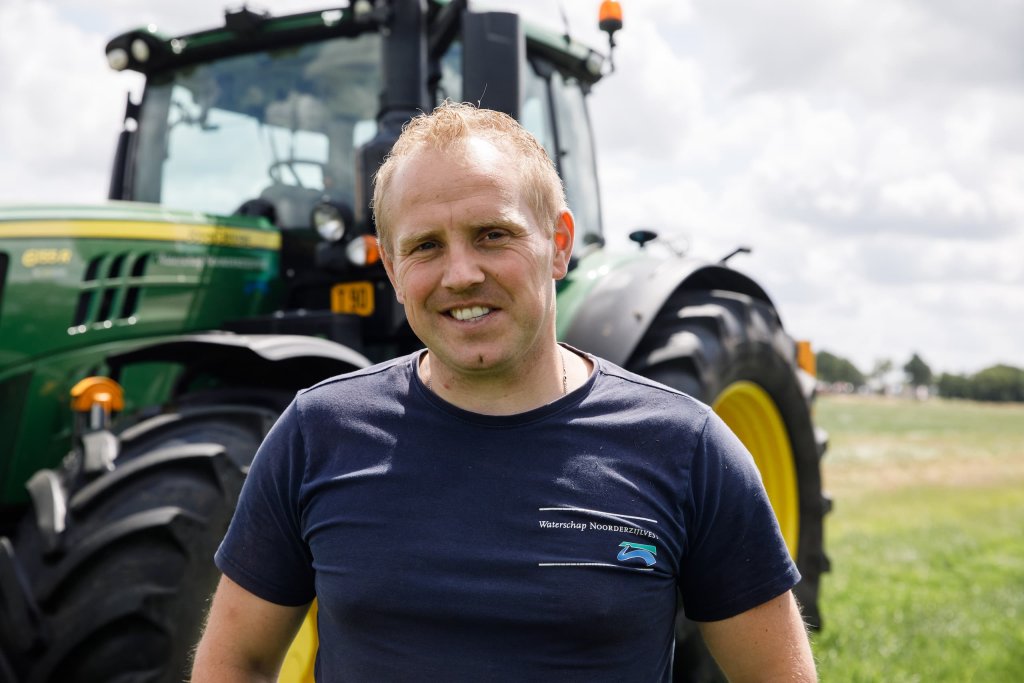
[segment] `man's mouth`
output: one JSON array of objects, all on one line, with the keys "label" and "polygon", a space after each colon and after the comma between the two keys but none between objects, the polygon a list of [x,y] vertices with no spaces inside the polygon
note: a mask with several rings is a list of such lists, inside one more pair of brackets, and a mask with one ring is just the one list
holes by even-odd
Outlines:
[{"label": "man's mouth", "polygon": [[467,321],[482,317],[491,311],[492,309],[480,306],[475,306],[471,307],[450,309],[449,313],[452,317],[460,321]]}]

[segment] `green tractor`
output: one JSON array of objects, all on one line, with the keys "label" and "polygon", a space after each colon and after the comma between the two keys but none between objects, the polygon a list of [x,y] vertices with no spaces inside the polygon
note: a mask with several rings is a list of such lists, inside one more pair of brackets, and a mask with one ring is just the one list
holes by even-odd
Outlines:
[{"label": "green tractor", "polygon": [[[602,55],[558,33],[527,26],[514,13],[470,11],[465,0],[357,0],[340,9],[274,17],[244,9],[227,12],[222,27],[172,38],[146,27],[116,36],[106,47],[111,67],[142,72],[147,82],[140,102],[129,101],[116,152],[108,202],[100,206],[0,207],[0,681],[181,681],[218,574],[211,559],[229,520],[248,465],[262,438],[295,391],[322,379],[418,348],[381,267],[368,203],[373,174],[407,119],[445,99],[470,100],[512,114],[539,138],[559,167],[577,223],[577,252],[569,277],[558,286],[559,338],[710,403],[754,453],[791,552],[804,576],[796,591],[811,624],[818,623],[818,582],[828,563],[823,553],[820,463],[825,438],[811,424],[812,355],[785,332],[775,307],[760,285],[722,262],[707,263],[646,245],[651,233],[633,234],[639,245],[619,254],[605,249],[586,97],[605,70]],[[716,672],[692,624],[679,618],[675,680],[715,680]],[[314,609],[290,653],[282,680],[310,680],[316,643]],[[621,25],[613,14],[602,21],[611,31]]]}]

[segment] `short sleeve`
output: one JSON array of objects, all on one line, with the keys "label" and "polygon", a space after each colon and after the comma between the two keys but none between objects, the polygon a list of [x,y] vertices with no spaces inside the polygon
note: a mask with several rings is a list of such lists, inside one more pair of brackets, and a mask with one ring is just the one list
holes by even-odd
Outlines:
[{"label": "short sleeve", "polygon": [[737,615],[784,593],[799,581],[800,575],[788,552],[753,458],[744,446],[716,414],[710,412],[693,456],[690,481],[693,507],[688,511],[687,530],[688,542],[680,576],[680,589],[687,618],[697,621],[715,621]]},{"label": "short sleeve", "polygon": [[224,574],[250,592],[273,603],[290,606],[304,605],[314,599],[315,591],[311,555],[302,535],[299,499],[305,468],[305,453],[297,408],[294,401],[281,416],[257,451],[242,489],[238,504],[226,535],[215,555],[215,562]]}]

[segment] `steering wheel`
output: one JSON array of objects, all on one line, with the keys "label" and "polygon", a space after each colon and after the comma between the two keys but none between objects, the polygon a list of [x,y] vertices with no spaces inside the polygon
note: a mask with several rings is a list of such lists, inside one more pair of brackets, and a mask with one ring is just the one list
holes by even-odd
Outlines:
[{"label": "steering wheel", "polygon": [[[275,160],[268,168],[268,174],[275,184],[290,185],[305,188],[300,175],[296,170],[296,166],[314,166],[320,169],[321,177],[326,177],[327,165],[322,162],[310,159],[294,158]],[[286,169],[295,182],[285,182],[284,177],[284,170]]]}]

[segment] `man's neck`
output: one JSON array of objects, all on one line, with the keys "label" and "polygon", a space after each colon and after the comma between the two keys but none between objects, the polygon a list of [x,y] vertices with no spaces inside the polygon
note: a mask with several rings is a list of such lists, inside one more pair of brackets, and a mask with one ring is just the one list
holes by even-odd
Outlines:
[{"label": "man's neck", "polygon": [[526,412],[552,402],[584,383],[589,375],[591,363],[571,351],[553,343],[539,358],[528,364],[519,372],[469,374],[452,372],[436,360],[436,356],[428,352],[424,354],[419,365],[420,378],[428,388],[446,401],[462,409],[485,415],[511,415]]}]

